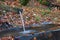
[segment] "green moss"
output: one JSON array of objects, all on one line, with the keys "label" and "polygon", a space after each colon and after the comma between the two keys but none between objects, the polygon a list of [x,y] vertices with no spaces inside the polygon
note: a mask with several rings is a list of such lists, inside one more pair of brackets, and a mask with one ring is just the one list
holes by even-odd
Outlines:
[{"label": "green moss", "polygon": [[40,17],[39,16],[35,16],[35,20],[38,21],[40,21]]},{"label": "green moss", "polygon": [[46,13],[42,11],[42,15],[46,15]]},{"label": "green moss", "polygon": [[50,13],[51,12],[42,12],[42,15],[46,15]]}]

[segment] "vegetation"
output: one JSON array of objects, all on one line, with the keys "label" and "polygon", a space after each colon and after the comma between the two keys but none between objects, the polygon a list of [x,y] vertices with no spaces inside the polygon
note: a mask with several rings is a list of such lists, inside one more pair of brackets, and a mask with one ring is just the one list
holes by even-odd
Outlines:
[{"label": "vegetation", "polygon": [[22,6],[23,4],[23,6],[28,5],[26,4],[30,1],[28,0],[19,0]]},{"label": "vegetation", "polygon": [[51,3],[45,0],[38,0],[40,3],[41,4],[45,5],[49,5]]},{"label": "vegetation", "polygon": [[6,0],[0,0],[0,1],[4,2]]}]

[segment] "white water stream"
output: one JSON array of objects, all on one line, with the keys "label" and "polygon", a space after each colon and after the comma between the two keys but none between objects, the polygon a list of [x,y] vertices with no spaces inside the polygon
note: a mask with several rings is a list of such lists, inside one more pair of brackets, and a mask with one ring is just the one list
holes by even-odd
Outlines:
[{"label": "white water stream", "polygon": [[21,12],[19,11],[22,23],[23,27],[23,32],[21,32],[19,33],[26,34],[33,32],[36,32],[33,30],[27,30],[25,29],[23,17]]},{"label": "white water stream", "polygon": [[19,11],[22,23],[23,29],[24,33],[25,31],[25,29],[23,17],[20,11]]}]

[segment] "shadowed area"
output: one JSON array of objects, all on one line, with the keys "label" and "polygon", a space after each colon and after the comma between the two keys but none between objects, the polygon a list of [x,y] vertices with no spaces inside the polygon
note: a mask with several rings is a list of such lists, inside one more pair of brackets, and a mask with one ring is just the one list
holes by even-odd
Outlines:
[{"label": "shadowed area", "polygon": [[[32,34],[32,33],[34,34],[34,32],[33,31],[36,30],[36,33],[42,32],[41,30],[44,30],[44,31],[51,31],[51,30],[49,30],[49,28],[53,28],[58,26],[60,26],[60,24],[45,24],[45,25],[36,25],[36,26],[31,25],[30,27],[26,27],[26,30],[33,30],[31,33],[28,33],[28,34]],[[10,28],[10,29],[3,30],[0,32],[0,37],[3,37],[3,36],[9,36],[9,35],[19,36],[20,35],[20,36],[23,36],[23,33],[20,33],[20,32],[23,32],[23,28],[16,27],[16,28]],[[53,30],[52,31],[53,31]]]}]

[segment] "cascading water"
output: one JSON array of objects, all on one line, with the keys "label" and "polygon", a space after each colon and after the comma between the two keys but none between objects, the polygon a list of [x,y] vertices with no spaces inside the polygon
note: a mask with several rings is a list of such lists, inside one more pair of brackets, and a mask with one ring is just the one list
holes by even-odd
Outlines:
[{"label": "cascading water", "polygon": [[35,30],[25,30],[24,22],[23,17],[20,11],[19,11],[22,23],[23,27],[23,32],[21,32],[19,33],[25,34],[33,32],[35,32]]},{"label": "cascading water", "polygon": [[23,17],[20,11],[19,11],[22,23],[23,27],[23,31],[25,31],[25,29]]}]

